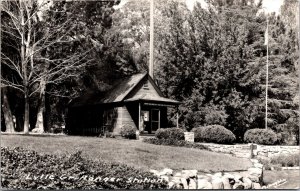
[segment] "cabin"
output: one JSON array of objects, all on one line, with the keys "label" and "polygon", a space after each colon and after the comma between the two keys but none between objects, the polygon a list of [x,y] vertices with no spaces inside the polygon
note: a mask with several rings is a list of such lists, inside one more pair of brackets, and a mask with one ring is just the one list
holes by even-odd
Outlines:
[{"label": "cabin", "polygon": [[[138,73],[124,79],[121,79],[107,91],[96,94],[92,92],[87,94],[72,101],[69,105],[66,117],[66,132],[70,135],[74,135],[97,136],[106,132],[111,132],[116,135],[119,135],[122,127],[128,125],[134,127],[142,134],[151,134],[155,133],[157,129],[168,127],[168,120],[167,118],[168,108],[174,108],[178,110],[179,102],[175,100],[164,97],[162,93],[154,81],[148,73]],[[178,114],[177,116],[177,127],[178,125]]]}]

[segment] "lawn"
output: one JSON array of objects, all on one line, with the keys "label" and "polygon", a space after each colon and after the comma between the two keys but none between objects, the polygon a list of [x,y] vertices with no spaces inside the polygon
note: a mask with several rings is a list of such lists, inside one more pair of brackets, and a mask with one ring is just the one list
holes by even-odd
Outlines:
[{"label": "lawn", "polygon": [[148,144],[138,140],[132,140],[91,137],[73,136],[48,136],[16,135],[5,135],[1,134],[1,147],[22,147],[26,149],[34,150],[41,153],[48,153],[61,155],[74,153],[81,150],[83,155],[93,160],[101,159],[108,161],[126,164],[138,168],[146,170],[153,169],[159,170],[165,168],[170,168],[175,170],[190,169],[196,169],[203,172],[212,171],[210,172],[226,171],[245,170],[251,166],[251,162],[247,159],[234,157],[229,155],[191,148],[175,147]]}]

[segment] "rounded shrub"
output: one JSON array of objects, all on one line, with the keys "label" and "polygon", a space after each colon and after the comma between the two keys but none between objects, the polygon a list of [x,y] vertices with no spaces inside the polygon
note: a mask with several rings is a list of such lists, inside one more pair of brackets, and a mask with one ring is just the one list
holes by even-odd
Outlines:
[{"label": "rounded shrub", "polygon": [[194,141],[197,142],[201,142],[205,141],[203,139],[204,137],[203,132],[205,128],[206,127],[201,126],[201,127],[194,128],[190,131],[194,133]]},{"label": "rounded shrub", "polygon": [[269,129],[262,129],[254,128],[256,129],[251,129],[247,131],[246,132],[244,135],[244,142],[249,143],[253,143],[267,145],[274,145],[277,141],[277,136],[275,132],[273,130]]},{"label": "rounded shrub", "polygon": [[220,125],[210,125],[208,126],[200,127],[192,129],[192,132],[194,132],[195,142],[207,142],[223,144],[231,144],[235,142],[236,138],[234,134],[231,131]]},{"label": "rounded shrub", "polygon": [[131,126],[127,125],[126,125],[122,127],[120,133],[121,136],[128,139],[136,139],[136,131],[137,129]]},{"label": "rounded shrub", "polygon": [[179,128],[161,128],[157,130],[155,134],[156,138],[161,139],[169,139],[180,140],[184,140],[184,130]]},{"label": "rounded shrub", "polygon": [[159,129],[155,132],[155,137],[159,139],[167,139],[168,137],[168,131],[167,133],[166,129],[161,128]]}]

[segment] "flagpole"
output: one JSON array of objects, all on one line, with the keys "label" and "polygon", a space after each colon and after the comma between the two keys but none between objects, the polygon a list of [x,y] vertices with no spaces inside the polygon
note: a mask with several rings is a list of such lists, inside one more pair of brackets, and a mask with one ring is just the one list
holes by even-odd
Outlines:
[{"label": "flagpole", "polygon": [[154,51],[153,53],[154,47],[154,17],[153,19],[154,15],[154,0],[150,0],[150,50],[149,67],[149,75],[153,78],[154,69],[152,68],[154,67],[153,64],[154,60],[153,59],[154,55],[153,57]]},{"label": "flagpole", "polygon": [[269,56],[269,52],[268,48],[269,50],[268,43],[269,45],[268,30],[268,15],[267,17],[267,23],[266,36],[267,40],[266,38],[267,52],[267,57],[266,72],[266,90],[265,97],[266,95],[265,101],[266,99],[265,104],[265,127],[267,130],[268,126],[267,120],[268,118],[268,64]]}]

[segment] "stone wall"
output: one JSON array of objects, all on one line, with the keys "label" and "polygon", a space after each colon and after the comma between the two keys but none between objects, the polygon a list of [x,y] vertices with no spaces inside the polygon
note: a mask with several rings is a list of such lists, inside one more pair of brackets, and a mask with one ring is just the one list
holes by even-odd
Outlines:
[{"label": "stone wall", "polygon": [[264,157],[273,157],[273,156],[285,154],[286,155],[292,154],[296,154],[300,152],[299,146],[279,146],[277,145],[273,146],[263,145],[257,145],[257,149],[254,149],[253,151],[255,156],[259,157],[263,156]]},{"label": "stone wall", "polygon": [[219,152],[233,155],[234,156],[244,158],[249,158],[251,157],[251,153],[250,144],[245,144],[227,145],[222,144],[206,143],[200,143],[206,146],[210,149],[215,152]]},{"label": "stone wall", "polygon": [[299,150],[299,146],[284,146],[276,145],[272,146],[266,145],[246,144],[226,145],[221,144],[205,143],[200,143],[211,149],[212,151],[230,154],[237,157],[247,158],[256,157],[272,157],[277,155],[286,154],[294,154],[299,153],[300,149]]}]

